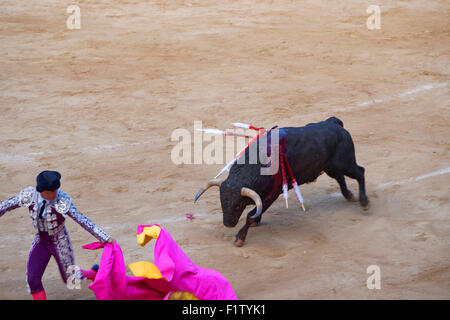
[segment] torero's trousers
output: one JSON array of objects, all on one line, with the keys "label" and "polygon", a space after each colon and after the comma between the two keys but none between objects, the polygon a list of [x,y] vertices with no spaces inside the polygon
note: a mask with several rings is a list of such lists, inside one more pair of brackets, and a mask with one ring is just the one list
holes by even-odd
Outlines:
[{"label": "torero's trousers", "polygon": [[68,233],[64,226],[62,229],[52,236],[45,232],[40,232],[36,234],[31,247],[27,263],[27,282],[29,293],[33,294],[44,290],[42,282],[42,277],[50,259],[53,255],[57,263],[61,277],[64,283],[67,283],[68,278],[73,274],[81,280],[83,277],[80,269],[75,267],[74,254]]}]

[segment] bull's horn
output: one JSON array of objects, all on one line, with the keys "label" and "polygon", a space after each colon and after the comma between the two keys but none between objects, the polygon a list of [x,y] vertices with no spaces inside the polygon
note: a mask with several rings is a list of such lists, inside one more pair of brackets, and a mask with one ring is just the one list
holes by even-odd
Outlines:
[{"label": "bull's horn", "polygon": [[223,180],[219,179],[213,179],[209,181],[201,188],[200,188],[195,197],[194,202],[195,203],[202,194],[208,189],[213,186],[218,186],[219,188]]},{"label": "bull's horn", "polygon": [[254,202],[256,206],[256,213],[250,218],[254,219],[260,216],[261,215],[263,206],[262,203],[260,196],[253,190],[249,188],[243,187],[241,190],[241,195],[247,197],[251,198]]}]

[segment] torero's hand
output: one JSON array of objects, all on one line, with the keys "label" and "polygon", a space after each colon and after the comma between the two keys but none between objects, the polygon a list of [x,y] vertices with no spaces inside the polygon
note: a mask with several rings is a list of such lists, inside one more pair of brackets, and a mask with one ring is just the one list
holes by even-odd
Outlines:
[{"label": "torero's hand", "polygon": [[112,243],[116,240],[115,239],[111,237],[105,242],[112,244],[114,244]]}]

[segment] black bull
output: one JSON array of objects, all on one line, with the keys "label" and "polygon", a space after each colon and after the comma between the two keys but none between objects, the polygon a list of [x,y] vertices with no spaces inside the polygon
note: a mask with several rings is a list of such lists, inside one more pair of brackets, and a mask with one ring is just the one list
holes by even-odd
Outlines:
[{"label": "black bull", "polygon": [[[357,165],[354,146],[351,136],[348,131],[344,129],[342,121],[334,117],[332,117],[322,122],[309,124],[303,127],[287,127],[278,129],[279,145],[279,150],[285,153],[292,170],[294,177],[299,185],[315,181],[319,175],[324,172],[329,176],[337,180],[344,197],[350,202],[354,199],[352,193],[347,188],[344,176],[356,179],[359,185],[359,202],[364,210],[368,210],[369,202],[365,190],[364,168]],[[195,201],[211,186],[219,186],[224,225],[228,227],[235,227],[246,206],[256,204],[255,208],[248,213],[245,225],[239,231],[234,240],[236,246],[243,246],[249,227],[259,225],[262,215],[279,196],[282,192],[282,177],[279,169],[274,175],[261,174],[261,169],[268,167],[267,161],[255,161],[251,162],[252,148],[258,148],[253,154],[259,154],[259,147],[264,146],[268,149],[268,156],[270,156],[270,148],[273,141],[272,130],[267,133],[266,145],[262,144],[259,139],[249,147],[241,157],[245,157],[245,161],[239,161],[232,166],[226,180],[212,179],[200,189],[196,196]],[[292,189],[292,185],[287,174],[288,188]]]}]

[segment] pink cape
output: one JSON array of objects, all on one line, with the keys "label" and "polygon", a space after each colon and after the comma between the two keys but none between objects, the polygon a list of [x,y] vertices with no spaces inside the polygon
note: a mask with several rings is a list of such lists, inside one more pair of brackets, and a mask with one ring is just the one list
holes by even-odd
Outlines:
[{"label": "pink cape", "polygon": [[161,300],[170,292],[174,290],[171,284],[164,280],[160,279],[150,279],[139,277],[131,277],[126,275],[125,265],[123,255],[120,247],[115,241],[113,244],[107,243],[103,244],[99,242],[96,242],[83,246],[83,248],[93,250],[104,247],[98,271],[95,280],[88,286],[94,293],[97,299],[102,300]]},{"label": "pink cape", "polygon": [[[82,248],[93,250],[104,247],[99,269],[94,282],[88,286],[99,300],[132,300],[136,299],[143,300],[167,299],[169,294],[174,291],[189,291],[202,300],[238,300],[228,280],[217,271],[200,267],[194,264],[175,242],[167,230],[161,227],[161,232],[156,240],[154,252],[154,263],[166,279],[150,279],[139,277],[127,277],[122,251],[117,243],[112,244],[95,242],[84,246]],[[146,226],[138,225],[137,234],[141,233]]]}]

